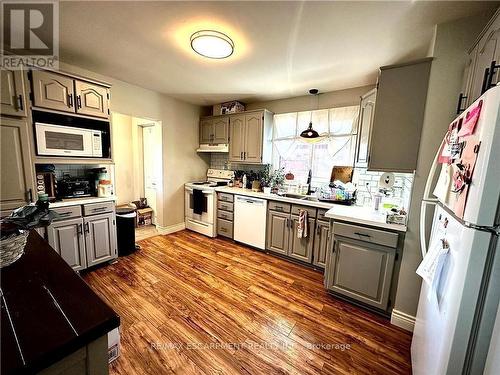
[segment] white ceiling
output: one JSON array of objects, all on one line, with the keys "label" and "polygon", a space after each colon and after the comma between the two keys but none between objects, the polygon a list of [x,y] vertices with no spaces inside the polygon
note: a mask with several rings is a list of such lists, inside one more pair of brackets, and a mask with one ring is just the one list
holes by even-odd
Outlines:
[{"label": "white ceiling", "polygon": [[[375,83],[378,67],[427,56],[433,33],[433,25],[495,8],[498,4],[493,2],[434,2],[430,1],[348,2],[146,2],[137,1],[121,2],[78,2],[60,2],[60,37],[61,59],[66,62],[200,105],[206,105],[234,99],[247,101],[265,100],[304,95],[313,86],[324,92]],[[190,49],[189,38],[194,31],[207,28],[216,29],[229,35],[235,41],[235,52],[230,58],[223,60],[210,60],[197,55]]]}]

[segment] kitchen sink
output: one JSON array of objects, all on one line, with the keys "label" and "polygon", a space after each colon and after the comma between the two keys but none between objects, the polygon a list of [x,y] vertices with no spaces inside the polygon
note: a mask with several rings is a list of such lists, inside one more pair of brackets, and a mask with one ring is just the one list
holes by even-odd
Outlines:
[{"label": "kitchen sink", "polygon": [[291,193],[286,193],[282,195],[284,197],[297,199],[299,200],[314,201],[314,202],[318,201],[317,197],[308,195],[297,194]]}]

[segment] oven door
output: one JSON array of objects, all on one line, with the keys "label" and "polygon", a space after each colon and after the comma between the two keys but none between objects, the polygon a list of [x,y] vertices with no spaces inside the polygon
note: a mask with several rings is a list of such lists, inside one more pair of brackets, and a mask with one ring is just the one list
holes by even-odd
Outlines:
[{"label": "oven door", "polygon": [[205,224],[213,224],[215,215],[214,198],[214,190],[203,190],[203,201],[204,201],[202,214],[195,214],[193,210],[193,188],[189,187],[185,187],[185,213],[186,219],[190,219],[190,220]]},{"label": "oven door", "polygon": [[79,156],[90,157],[94,156],[93,133],[91,130],[43,123],[35,123],[37,146],[37,155],[60,156]]}]

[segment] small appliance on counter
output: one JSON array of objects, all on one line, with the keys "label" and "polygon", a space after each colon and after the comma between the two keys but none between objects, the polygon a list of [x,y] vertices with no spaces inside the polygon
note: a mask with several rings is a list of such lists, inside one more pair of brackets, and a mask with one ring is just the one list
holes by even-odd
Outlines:
[{"label": "small appliance on counter", "polygon": [[57,199],[62,199],[84,197],[88,197],[93,196],[91,186],[91,182],[87,179],[80,178],[76,178],[65,176],[56,182],[58,187],[57,192]]},{"label": "small appliance on counter", "polygon": [[36,170],[36,192],[39,194],[47,194],[49,201],[55,201],[57,194],[57,183],[55,175],[55,169],[54,165],[37,165]]},{"label": "small appliance on counter", "polygon": [[99,182],[97,186],[97,196],[100,197],[112,197],[114,194],[114,189],[111,180],[107,180],[103,179],[104,180],[99,180]]}]

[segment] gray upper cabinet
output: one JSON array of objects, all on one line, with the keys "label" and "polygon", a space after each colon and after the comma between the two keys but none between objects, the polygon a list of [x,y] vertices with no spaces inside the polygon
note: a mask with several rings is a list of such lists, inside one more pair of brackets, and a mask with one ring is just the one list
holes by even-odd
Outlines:
[{"label": "gray upper cabinet", "polygon": [[248,164],[263,164],[271,162],[271,153],[272,147],[271,142],[272,120],[272,113],[266,110],[252,111],[230,116],[230,138],[229,143],[230,161]]},{"label": "gray upper cabinet", "polygon": [[290,213],[285,213],[272,211],[268,211],[267,226],[267,249],[284,255],[288,254],[289,243],[290,221]]},{"label": "gray upper cabinet", "polygon": [[202,144],[210,144],[212,143],[213,131],[213,120],[214,119],[211,118],[207,119],[201,119],[200,124],[200,139],[199,143]]},{"label": "gray upper cabinet", "polygon": [[0,117],[0,128],[1,132],[0,140],[1,144],[0,155],[0,161],[2,177],[0,180],[0,203],[2,212],[8,211],[22,206],[31,201],[33,190],[33,167],[31,163],[28,124],[25,119],[19,118],[19,119]]},{"label": "gray upper cabinet", "polygon": [[230,128],[229,151],[229,160],[232,162],[239,162],[243,161],[244,144],[245,134],[245,115],[244,114],[240,115],[232,115],[230,118]]},{"label": "gray upper cabinet", "polygon": [[68,220],[56,221],[47,227],[47,231],[48,241],[51,246],[75,271],[86,268],[85,246],[83,232],[83,218],[77,218]]},{"label": "gray upper cabinet", "polygon": [[221,117],[219,118],[214,118],[213,123],[213,131],[212,144],[227,144],[229,136],[229,117]]},{"label": "gray upper cabinet", "polygon": [[76,106],[76,112],[80,114],[98,117],[102,117],[107,118],[109,115],[108,99],[109,101],[109,89],[105,87],[83,81],[75,80]]},{"label": "gray upper cabinet", "polygon": [[68,77],[47,71],[34,70],[32,73],[32,81],[34,106],[44,108],[67,112],[75,113],[74,79]]},{"label": "gray upper cabinet", "polygon": [[1,115],[19,116],[24,117],[27,115],[26,104],[26,100],[23,71],[19,70],[11,70],[3,68],[0,71],[1,108]]},{"label": "gray upper cabinet", "polygon": [[376,97],[377,90],[373,89],[361,97],[360,104],[360,110],[358,120],[357,140],[355,166],[359,167],[367,167],[368,163],[370,136],[375,109]]},{"label": "gray upper cabinet", "polygon": [[85,238],[87,261],[89,267],[102,262],[110,260],[116,257],[115,229],[114,220],[114,213],[107,213],[98,215],[86,217],[84,218]]},{"label": "gray upper cabinet", "polygon": [[291,216],[292,223],[292,227],[290,233],[290,239],[288,256],[300,260],[304,262],[311,263],[313,256],[313,245],[315,229],[315,217],[308,218],[308,230],[307,237],[298,238],[298,233],[299,217],[294,215]]},{"label": "gray upper cabinet", "polygon": [[471,48],[465,70],[462,90],[462,94],[466,97],[457,107],[464,109],[478,98],[487,88],[488,83],[495,86],[500,80],[499,68],[495,67],[491,73],[491,66],[497,66],[500,62],[500,19],[499,10],[495,15],[484,30],[482,36],[476,44]]},{"label": "gray upper cabinet", "polygon": [[322,221],[318,220],[316,223],[316,230],[314,236],[313,264],[313,265],[324,268],[326,264],[327,253],[330,248],[329,246],[330,242],[330,223],[327,221]]},{"label": "gray upper cabinet", "polygon": [[428,86],[428,82],[432,59],[426,58],[411,63],[382,67],[379,76],[374,117],[370,135],[368,163],[368,169],[376,171],[413,172],[416,168]]},{"label": "gray upper cabinet", "polygon": [[219,116],[221,117],[205,118],[200,119],[200,144],[210,144],[214,145],[219,144],[227,144],[229,137],[229,121],[230,121],[228,116]]},{"label": "gray upper cabinet", "polygon": [[346,238],[340,237],[336,237],[333,247],[333,253],[329,260],[327,272],[331,274],[327,276],[327,288],[332,291],[354,299],[364,303],[383,310],[387,310],[389,301],[390,291],[395,258],[396,249]]}]

